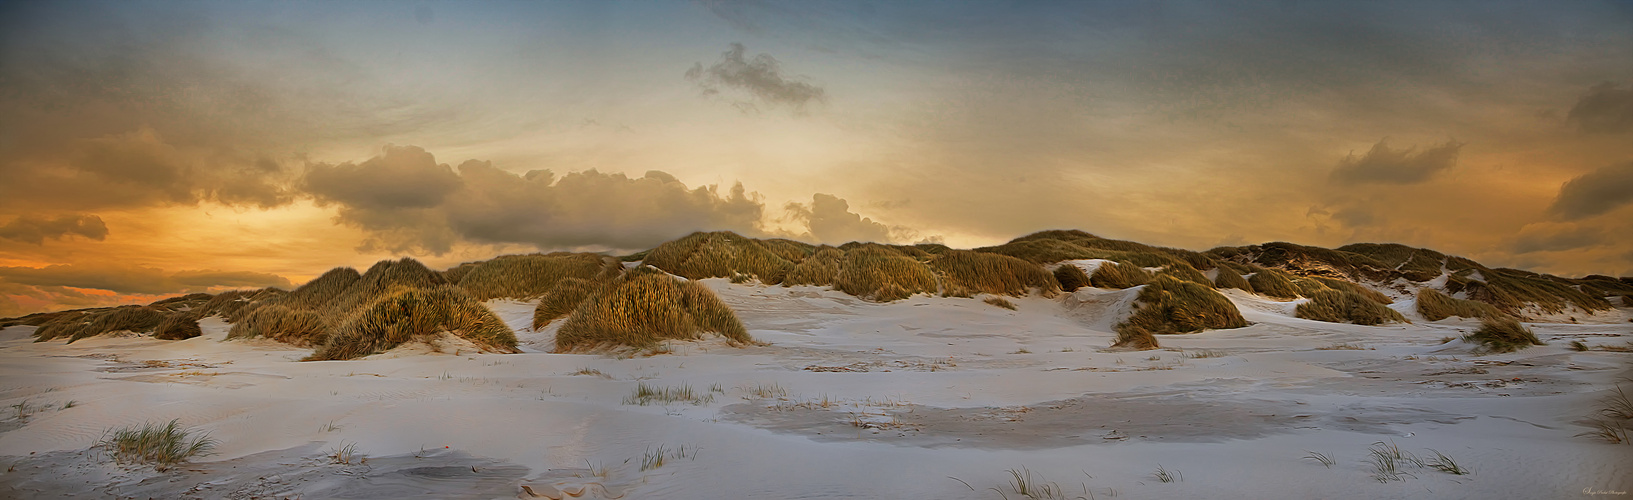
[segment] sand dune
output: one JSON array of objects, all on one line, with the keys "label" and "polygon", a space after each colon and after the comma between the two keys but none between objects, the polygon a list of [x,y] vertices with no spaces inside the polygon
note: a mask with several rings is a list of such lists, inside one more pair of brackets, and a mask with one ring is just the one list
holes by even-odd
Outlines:
[{"label": "sand dune", "polygon": [[[1594,324],[1530,324],[1548,344],[1509,354],[1478,356],[1458,336],[1479,326],[1468,319],[1365,327],[1292,318],[1291,303],[1225,290],[1252,326],[1162,337],[1162,351],[1106,352],[1136,290],[1085,289],[1055,298],[1015,298],[1015,312],[970,299],[919,297],[878,304],[819,287],[734,284],[724,279],[703,279],[765,345],[733,349],[718,341],[674,342],[670,354],[632,358],[548,353],[553,327],[532,332],[530,302],[498,299],[485,304],[517,332],[524,354],[397,351],[345,362],[298,362],[312,351],[265,340],[223,341],[228,325],[212,317],[201,322],[204,336],[179,342],[124,335],[32,344],[25,325],[0,332],[0,404],[13,406],[0,427],[0,496],[35,498],[160,497],[459,498],[1000,498],[994,487],[1012,497],[1007,470],[1025,467],[1040,481],[1055,482],[1072,497],[1119,498],[1570,498],[1591,491],[1633,491],[1627,448],[1580,435],[1599,398],[1620,379],[1633,376],[1633,354],[1569,349],[1570,340],[1618,346],[1633,338],[1626,308],[1577,319]],[[167,471],[114,464],[94,445],[107,428],[172,418],[221,440],[215,454]],[[1377,441],[1426,457],[1432,447],[1475,472],[1457,476],[1406,464],[1404,480],[1380,482],[1364,459]],[[655,388],[691,388],[692,398],[641,405],[625,403],[640,383]],[[338,465],[325,456],[349,444],[368,462]],[[1183,482],[1163,483],[1152,475],[1160,467],[1183,474]],[[1305,457],[1313,450],[1336,459],[1331,469]]]}]

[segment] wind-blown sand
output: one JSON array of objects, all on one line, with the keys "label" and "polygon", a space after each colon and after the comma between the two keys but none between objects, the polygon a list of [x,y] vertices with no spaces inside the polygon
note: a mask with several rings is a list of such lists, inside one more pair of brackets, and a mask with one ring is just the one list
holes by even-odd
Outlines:
[{"label": "wind-blown sand", "polygon": [[[1369,328],[1291,318],[1293,305],[1226,290],[1252,327],[1159,337],[1164,351],[1108,352],[1113,326],[1134,292],[1087,289],[1055,299],[1016,298],[1017,312],[971,300],[923,297],[878,305],[822,288],[735,285],[706,279],[765,346],[736,349],[717,341],[673,344],[673,354],[631,359],[549,353],[553,328],[530,332],[531,304],[496,300],[488,305],[517,330],[525,354],[477,354],[450,341],[436,350],[420,345],[356,361],[297,362],[311,351],[266,341],[222,341],[228,326],[218,319],[204,320],[205,336],[180,342],[127,336],[32,344],[27,326],[0,330],[0,457],[0,498],[532,498],[536,496],[603,498],[1001,498],[995,487],[1014,500],[1006,470],[1025,468],[1073,498],[1615,498],[1633,488],[1633,447],[1577,436],[1607,389],[1633,374],[1633,353],[1570,351],[1569,341],[1622,345],[1633,337],[1626,309],[1576,319],[1590,324],[1531,324],[1546,345],[1511,354],[1476,356],[1458,336],[1478,324],[1457,320]],[[107,428],[174,419],[221,440],[215,454],[166,471],[113,464],[94,444]],[[1461,476],[1408,466],[1403,481],[1378,482],[1365,462],[1368,447],[1381,440],[1421,456],[1438,449],[1475,473]],[[623,404],[639,382],[656,387],[690,386],[700,403]],[[336,465],[324,455],[352,444],[368,461]],[[663,446],[664,465],[642,471],[643,458]],[[1184,475],[1181,482],[1161,483],[1152,474],[1159,467]],[[1330,469],[1304,457],[1312,451],[1337,459]],[[1410,313],[1409,300],[1390,307]]]}]

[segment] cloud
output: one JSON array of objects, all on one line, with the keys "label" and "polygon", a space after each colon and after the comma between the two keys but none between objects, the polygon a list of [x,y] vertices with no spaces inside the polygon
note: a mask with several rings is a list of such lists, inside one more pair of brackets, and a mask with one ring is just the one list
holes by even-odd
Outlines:
[{"label": "cloud", "polygon": [[245,162],[223,161],[209,153],[175,146],[152,127],[143,127],[131,131],[72,141],[65,145],[65,152],[61,157],[38,163],[7,157],[0,150],[0,173],[8,178],[6,185],[0,187],[0,208],[86,210],[195,204],[208,201],[235,206],[270,208],[286,205],[294,200],[284,169],[276,162],[266,159]]},{"label": "cloud", "polygon": [[124,294],[157,294],[207,291],[210,287],[260,287],[273,286],[287,289],[293,286],[288,279],[274,274],[251,272],[232,272],[212,270],[196,270],[171,273],[155,268],[114,264],[68,264],[47,266],[42,268],[24,267],[0,267],[0,280],[20,285],[55,286],[106,290]]},{"label": "cloud", "polygon": [[20,216],[4,226],[0,226],[0,238],[8,239],[40,245],[47,239],[62,240],[71,235],[78,235],[90,239],[100,241],[105,240],[108,230],[102,219],[95,215],[69,214],[51,218],[29,215]]},{"label": "cloud", "polygon": [[730,230],[759,235],[763,203],[739,184],[722,194],[716,186],[689,187],[667,173],[653,170],[638,178],[592,170],[557,176],[549,170],[535,170],[519,175],[493,166],[490,162],[470,160],[460,165],[457,173],[418,147],[388,147],[383,155],[356,165],[317,166],[310,170],[304,184],[322,202],[339,205],[338,220],[370,233],[361,250],[445,254],[458,242],[530,244],[545,249],[591,247],[618,249],[644,248],[700,230]]},{"label": "cloud", "polygon": [[1572,108],[1567,116],[1567,122],[1573,124],[1581,131],[1591,133],[1619,133],[1633,131],[1633,88],[1621,89],[1614,82],[1604,82],[1590,88]]},{"label": "cloud", "polygon": [[[783,75],[780,62],[769,54],[762,53],[746,59],[746,49],[742,43],[732,43],[717,62],[707,67],[698,62],[685,73],[685,78],[698,84],[704,96],[716,96],[730,90],[746,92],[753,101],[770,106],[787,106],[797,113],[803,112],[809,103],[822,103],[826,101],[826,91],[821,87]],[[734,101],[733,105],[746,112],[756,112],[759,106],[749,101]]]},{"label": "cloud", "polygon": [[1555,215],[1566,220],[1573,220],[1602,214],[1633,202],[1633,162],[1602,167],[1591,172],[1575,178],[1563,184],[1549,211]]},{"label": "cloud", "polygon": [[303,180],[303,187],[321,203],[338,203],[354,209],[430,208],[440,205],[445,197],[461,187],[461,179],[447,164],[436,164],[433,155],[418,147],[386,145],[383,153],[360,164],[344,163],[339,165],[319,164],[309,165]]},{"label": "cloud", "polygon": [[854,241],[873,242],[889,242],[893,240],[891,227],[851,212],[847,201],[832,195],[817,193],[810,204],[790,203],[785,206],[789,218],[804,223],[808,230],[806,238],[823,243],[838,244]]},{"label": "cloud", "polygon": [[1339,162],[1331,174],[1331,180],[1338,182],[1400,184],[1413,184],[1425,181],[1438,172],[1451,168],[1456,164],[1460,148],[1464,144],[1452,141],[1417,152],[1415,146],[1400,150],[1390,149],[1385,138],[1376,144],[1365,155],[1358,158],[1352,153]]},{"label": "cloud", "polygon": [[1540,222],[1524,225],[1512,241],[1511,248],[1517,255],[1536,252],[1574,250],[1596,246],[1606,242],[1606,234],[1603,228],[1584,224]]}]

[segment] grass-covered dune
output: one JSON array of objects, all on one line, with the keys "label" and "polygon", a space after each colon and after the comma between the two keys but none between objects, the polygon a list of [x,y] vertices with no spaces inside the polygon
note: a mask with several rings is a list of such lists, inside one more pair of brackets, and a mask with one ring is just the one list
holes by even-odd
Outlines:
[{"label": "grass-covered dune", "polygon": [[649,348],[665,340],[696,340],[706,333],[720,334],[736,344],[752,341],[736,314],[701,283],[672,276],[661,272],[636,269],[603,285],[582,300],[557,332],[555,349],[559,352],[579,352],[600,347],[623,346]]},{"label": "grass-covered dune", "polygon": [[[588,253],[506,255],[435,271],[412,259],[380,261],[364,272],[338,267],[290,292],[272,288],[174,296],[150,304],[40,313],[0,320],[0,325],[34,325],[36,340],[79,339],[125,330],[164,339],[185,339],[200,335],[199,319],[217,315],[232,324],[228,338],[267,338],[316,349],[315,359],[345,359],[379,352],[413,339],[449,333],[496,352],[514,351],[516,338],[481,302],[500,298],[538,300],[532,324],[536,330],[564,319],[565,349],[623,339],[637,343],[714,331],[734,337],[742,327],[726,320],[694,280],[725,277],[733,282],[828,287],[869,301],[890,302],[918,295],[950,297],[1052,295],[1085,287],[1124,289],[1142,286],[1139,311],[1118,331],[1129,338],[1118,343],[1138,348],[1156,344],[1153,334],[1231,327],[1241,317],[1215,289],[1235,288],[1278,300],[1305,300],[1294,309],[1300,318],[1368,325],[1407,321],[1388,306],[1394,296],[1417,294],[1417,311],[1432,321],[1454,316],[1496,320],[1605,311],[1633,299],[1633,278],[1601,276],[1566,278],[1512,269],[1490,268],[1468,259],[1399,244],[1359,243],[1331,249],[1282,242],[1194,251],[1105,238],[1079,230],[1047,230],[1025,235],[999,245],[963,250],[936,244],[899,245],[861,242],[828,247],[784,239],[757,239],[726,231],[699,232],[620,258]],[[629,301],[644,294],[680,304],[640,310]],[[1105,260],[1091,274],[1062,261]],[[626,322],[642,312],[657,314],[651,324]],[[626,261],[650,266],[627,272]],[[607,332],[625,327],[631,331],[616,335]]]},{"label": "grass-covered dune", "polygon": [[[350,268],[336,268],[290,292],[253,300],[226,318],[233,323],[228,339],[261,337],[317,349],[311,360],[349,359],[382,352],[414,339],[426,339],[448,332],[491,352],[517,352],[514,333],[466,289],[447,282],[445,273],[434,272],[412,258],[381,261],[362,274]],[[486,288],[490,291],[522,290],[538,279],[538,274],[517,272],[515,283]],[[483,268],[479,264],[463,277],[468,280]],[[504,267],[525,259],[504,259]],[[599,274],[602,258],[593,260]]]},{"label": "grass-covered dune", "polygon": [[1159,346],[1154,334],[1194,333],[1208,329],[1244,328],[1247,324],[1233,303],[1212,288],[1166,275],[1156,277],[1143,287],[1137,296],[1133,314],[1115,327],[1118,335],[1115,346],[1139,349],[1153,349]]}]

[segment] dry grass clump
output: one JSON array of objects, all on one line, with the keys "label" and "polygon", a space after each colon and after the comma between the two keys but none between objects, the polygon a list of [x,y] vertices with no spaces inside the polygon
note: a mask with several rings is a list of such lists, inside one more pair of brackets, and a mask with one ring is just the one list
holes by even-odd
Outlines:
[{"label": "dry grass clump", "polygon": [[1309,302],[1298,305],[1295,310],[1295,317],[1334,323],[1351,323],[1361,325],[1377,325],[1392,322],[1406,322],[1405,318],[1398,312],[1355,292],[1327,289],[1314,293]]},{"label": "dry grass clump", "polygon": [[757,240],[765,249],[778,256],[793,263],[800,263],[817,251],[819,247],[810,244],[792,240],[778,238]]},{"label": "dry grass clump", "polygon": [[1168,265],[1156,274],[1170,276],[1180,280],[1194,283],[1205,286],[1209,288],[1214,288],[1214,283],[1210,280],[1200,271],[1188,264],[1181,262]]},{"label": "dry grass clump", "polygon": [[1255,290],[1249,281],[1230,267],[1224,266],[1220,266],[1217,271],[1217,275],[1214,281],[1215,288],[1222,289],[1234,288],[1253,293]]},{"label": "dry grass clump", "polygon": [[642,263],[690,279],[729,277],[740,274],[756,277],[763,283],[772,284],[780,283],[794,264],[766,247],[762,242],[725,231],[715,232],[697,232],[683,238],[664,243],[649,251]]},{"label": "dry grass clump", "polygon": [[815,250],[811,255],[792,267],[782,282],[783,286],[805,285],[830,286],[835,284],[845,254],[841,249],[824,245]]},{"label": "dry grass clump", "polygon": [[117,461],[155,464],[160,471],[171,465],[183,462],[192,457],[208,454],[218,442],[204,434],[196,434],[192,430],[180,428],[176,419],[164,424],[149,423],[109,430],[97,444],[110,451]]},{"label": "dry grass clump", "polygon": [[983,300],[987,304],[1014,311],[1018,309],[1014,303],[1002,297],[989,297]]},{"label": "dry grass clump", "polygon": [[1070,264],[1065,264],[1056,268],[1053,274],[1063,291],[1069,292],[1074,291],[1084,286],[1089,286],[1091,282],[1090,278],[1080,267]]},{"label": "dry grass clump", "polygon": [[206,293],[193,293],[190,294],[162,299],[148,304],[149,307],[166,312],[178,312],[187,311],[198,308],[213,299],[213,295]]},{"label": "dry grass clump", "polygon": [[199,307],[189,311],[195,318],[200,319],[215,315],[231,320],[241,309],[255,301],[265,299],[282,293],[282,291],[274,288],[267,288],[258,290],[235,290],[223,292],[214,296],[211,300]]},{"label": "dry grass clump", "polygon": [[1036,287],[1046,298],[1059,294],[1060,287],[1051,274],[1035,264],[1011,256],[962,250],[949,250],[932,258],[928,265],[943,277],[943,296],[968,296],[978,293],[1001,295],[1023,296]]},{"label": "dry grass clump", "polygon": [[328,307],[346,294],[363,279],[359,272],[349,267],[339,267],[330,270],[290,292],[269,302],[296,309],[322,309]]},{"label": "dry grass clump", "polygon": [[1005,255],[1018,258],[1038,264],[1046,264],[1068,260],[1107,259],[1117,257],[1117,252],[1091,250],[1059,239],[1034,239],[1032,240],[1020,240],[992,247],[975,248],[975,251]]},{"label": "dry grass clump", "polygon": [[431,337],[447,331],[489,350],[499,352],[517,352],[515,334],[493,313],[461,288],[450,284],[428,288],[398,287],[359,309],[339,325],[309,360],[345,360],[383,352],[411,340]]},{"label": "dry grass clump", "polygon": [[1145,286],[1136,298],[1135,313],[1116,327],[1120,332],[1125,329],[1137,329],[1156,334],[1188,333],[1211,329],[1241,328],[1247,325],[1237,308],[1226,298],[1211,288],[1167,276],[1158,276]]},{"label": "dry grass clump", "polygon": [[936,278],[930,267],[892,247],[874,244],[863,244],[849,249],[846,253],[835,281],[835,288],[845,293],[870,300],[885,302],[904,299],[918,293],[933,293],[938,289]]},{"label": "dry grass clump", "polygon": [[381,260],[369,268],[356,283],[321,310],[327,314],[337,315],[346,313],[373,302],[398,288],[405,288],[425,289],[447,284],[440,274],[427,268],[415,259],[405,257],[399,260]]},{"label": "dry grass clump", "polygon": [[35,326],[42,326],[70,311],[56,311],[52,312],[33,313],[23,316],[0,319],[0,328],[20,325]]},{"label": "dry grass clump", "polygon": [[1390,297],[1370,288],[1348,281],[1337,279],[1322,277],[1311,277],[1329,289],[1357,293],[1375,302],[1386,305],[1391,304],[1394,302]]},{"label": "dry grass clump", "polygon": [[1482,345],[1484,351],[1490,353],[1503,353],[1516,351],[1535,345],[1545,345],[1532,331],[1514,319],[1506,317],[1497,318],[1483,318],[1481,327],[1473,333],[1464,336],[1465,341],[1476,342]]},{"label": "dry grass clump", "polygon": [[1115,263],[1107,262],[1098,267],[1090,280],[1091,285],[1098,288],[1124,289],[1145,284],[1151,281],[1153,277],[1148,271],[1134,264],[1127,262],[1119,262]]},{"label": "dry grass clump", "polygon": [[1256,293],[1267,297],[1285,300],[1296,299],[1299,295],[1299,289],[1295,287],[1289,274],[1278,269],[1266,268],[1258,268],[1248,280],[1249,284]]},{"label": "dry grass clump", "polygon": [[176,312],[170,314],[161,322],[157,325],[154,331],[154,337],[163,340],[184,340],[201,336],[202,330],[199,325],[197,319],[187,312]]},{"label": "dry grass clump", "polygon": [[54,317],[42,325],[34,332],[35,342],[43,342],[58,338],[71,338],[89,325],[90,318],[97,312],[102,310],[78,310],[76,311],[66,311]]},{"label": "dry grass clump", "polygon": [[463,277],[486,261],[477,261],[473,262],[465,262],[440,272],[441,277],[448,283],[459,283]]},{"label": "dry grass clump", "polygon": [[319,312],[309,309],[298,309],[279,304],[269,304],[253,308],[234,324],[227,334],[228,339],[264,337],[302,347],[308,347],[322,345],[327,341],[330,329]]},{"label": "dry grass clump", "polygon": [[75,319],[49,331],[43,327],[36,333],[40,336],[35,341],[40,341],[67,336],[68,344],[84,338],[120,331],[129,331],[139,333],[150,333],[167,317],[168,313],[146,306],[131,305],[99,310]]},{"label": "dry grass clump", "polygon": [[590,253],[572,253],[561,252],[552,254],[514,255],[501,256],[481,263],[463,274],[458,284],[479,301],[501,298],[529,299],[540,296],[552,289],[558,281],[568,278],[598,280],[613,277],[622,272],[622,266],[616,259]]},{"label": "dry grass clump", "polygon": [[1358,243],[1338,247],[1338,251],[1360,254],[1374,259],[1386,266],[1400,272],[1408,279],[1414,281],[1427,281],[1441,274],[1442,266],[1455,260],[1439,252],[1398,244]]},{"label": "dry grass clump", "polygon": [[1418,294],[1416,307],[1417,311],[1430,321],[1436,321],[1455,316],[1467,318],[1496,318],[1504,315],[1491,305],[1481,302],[1453,298],[1437,290],[1430,288],[1424,288]]},{"label": "dry grass clump", "polygon": [[1309,277],[1294,277],[1290,281],[1298,291],[1299,295],[1305,297],[1313,297],[1320,292],[1333,290],[1321,282]]},{"label": "dry grass clump", "polygon": [[546,292],[535,309],[532,327],[535,331],[541,329],[554,320],[567,316],[572,312],[587,298],[597,290],[598,284],[585,279],[575,278],[566,278],[557,282],[551,290]]},{"label": "dry grass clump", "polygon": [[1117,337],[1111,347],[1138,350],[1151,350],[1161,348],[1153,332],[1142,328],[1132,326],[1127,328],[1117,328]]},{"label": "dry grass clump", "polygon": [[1555,314],[1563,312],[1571,305],[1586,311],[1599,311],[1612,309],[1610,303],[1602,297],[1598,297],[1585,293],[1559,278],[1513,269],[1481,270],[1485,282],[1470,280],[1465,282],[1468,297],[1491,304],[1508,313],[1518,315],[1529,305],[1533,304],[1546,313]]},{"label": "dry grass clump", "polygon": [[568,352],[608,345],[616,345],[649,348],[666,339],[693,340],[708,332],[718,333],[735,342],[750,342],[751,338],[733,311],[717,298],[712,291],[700,283],[655,273],[632,273],[623,278],[608,284],[584,301],[568,318],[557,333],[556,348],[558,352]]}]

